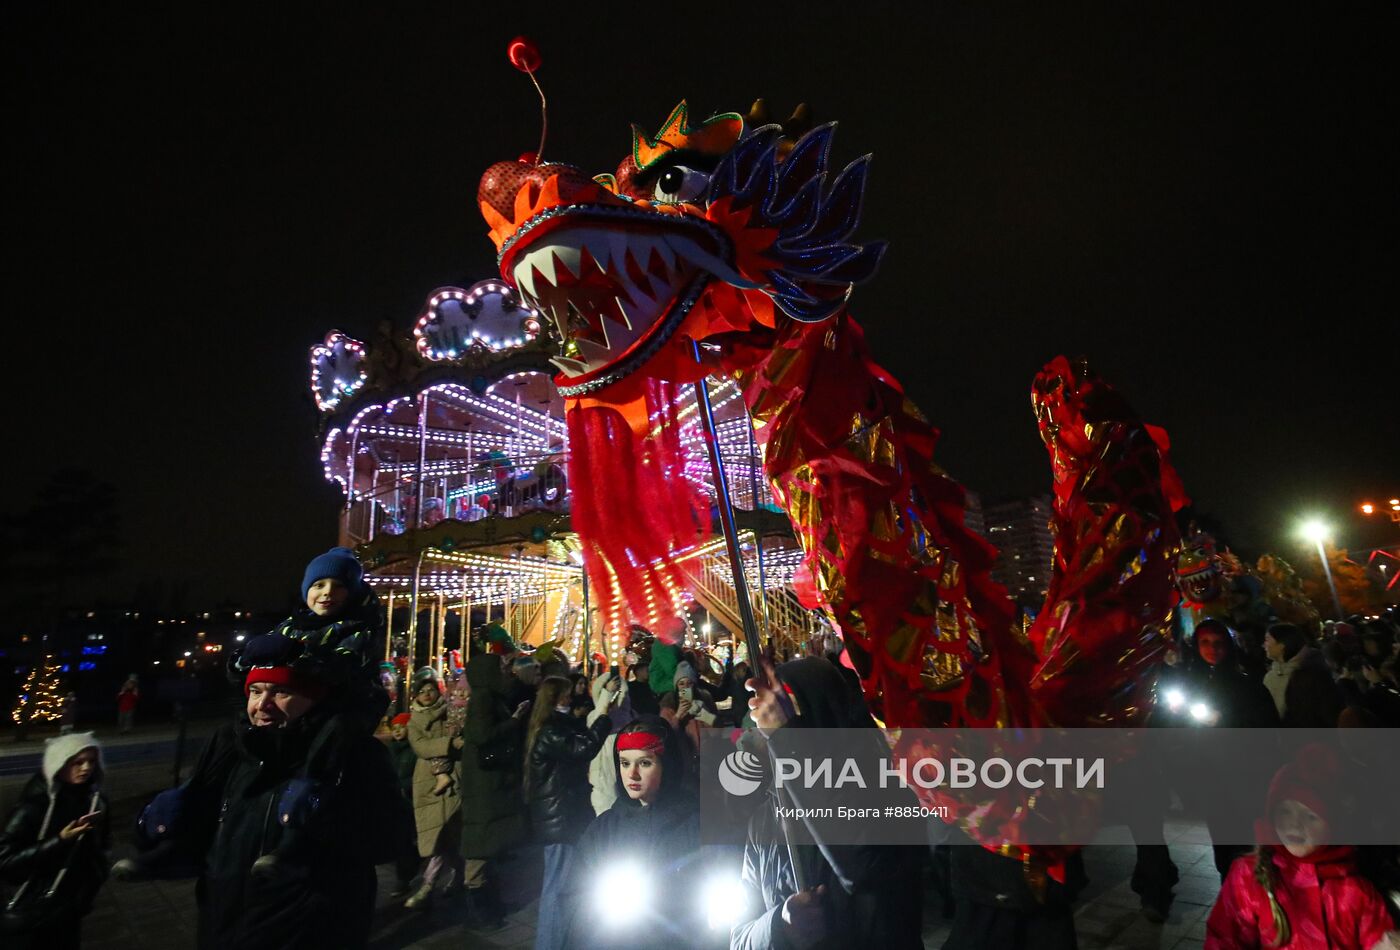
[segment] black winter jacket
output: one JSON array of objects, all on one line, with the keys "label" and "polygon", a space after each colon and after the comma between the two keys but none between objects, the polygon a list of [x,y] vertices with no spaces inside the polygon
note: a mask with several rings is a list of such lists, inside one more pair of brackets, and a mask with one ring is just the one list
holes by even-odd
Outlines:
[{"label": "black winter jacket", "polygon": [[[54,896],[64,916],[80,917],[87,914],[97,893],[107,876],[109,866],[106,853],[109,842],[108,806],[94,781],[80,786],[57,783],[53,811],[44,834],[39,835],[51,802],[43,773],[32,776],[0,833],[0,880],[17,887],[29,882],[20,905],[47,892],[62,868],[68,869]],[[72,842],[63,842],[58,834],[67,824],[94,810],[102,812],[92,831]]]},{"label": "black winter jacket", "polygon": [[314,710],[285,728],[253,728],[244,721],[221,729],[209,741],[186,788],[184,815],[177,833],[179,850],[204,862],[196,893],[199,910],[199,945],[202,950],[364,947],[370,930],[376,884],[375,865],[395,859],[413,839],[413,820],[384,744],[371,736],[355,736],[346,749],[340,786],[328,792],[320,810],[302,832],[307,838],[308,875],[294,882],[271,885],[253,881],[248,872],[255,860],[276,847],[284,835],[277,808],[290,780],[301,770],[324,724]]},{"label": "black winter jacket", "polygon": [[603,715],[590,727],[574,716],[553,710],[540,728],[528,760],[529,779],[527,796],[534,839],[545,844],[574,843],[594,816],[590,800],[589,763],[598,753],[611,729],[611,719]]},{"label": "black winter jacket", "polygon": [[1336,727],[1338,718],[1345,707],[1341,691],[1337,688],[1330,672],[1318,651],[1307,648],[1310,652],[1288,680],[1285,692],[1285,703],[1282,724],[1285,728],[1331,729]]}]

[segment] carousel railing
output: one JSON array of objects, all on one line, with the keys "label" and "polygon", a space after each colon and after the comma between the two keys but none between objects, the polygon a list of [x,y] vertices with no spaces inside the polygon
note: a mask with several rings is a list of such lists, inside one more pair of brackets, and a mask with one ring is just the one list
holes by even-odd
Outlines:
[{"label": "carousel railing", "polygon": [[468,523],[495,518],[511,518],[534,511],[568,512],[570,502],[566,472],[567,458],[563,453],[532,452],[505,459],[479,460],[469,466],[464,460],[442,460],[425,464],[421,480],[414,462],[383,466],[365,479],[341,511],[341,542],[351,546],[367,543],[382,534],[401,534],[451,519]]},{"label": "carousel railing", "polygon": [[[788,587],[759,588],[756,584],[751,587],[754,614],[767,636],[774,640],[779,649],[798,649],[815,635],[826,633],[831,629],[820,613],[803,607]],[[721,547],[716,552],[682,562],[690,584],[690,590],[697,603],[729,630],[737,632],[742,630],[738,600],[724,551]]]}]

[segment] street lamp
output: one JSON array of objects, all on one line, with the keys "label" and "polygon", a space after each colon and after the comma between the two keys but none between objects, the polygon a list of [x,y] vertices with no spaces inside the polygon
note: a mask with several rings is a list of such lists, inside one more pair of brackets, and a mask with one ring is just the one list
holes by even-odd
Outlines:
[{"label": "street lamp", "polygon": [[1330,528],[1322,521],[1314,518],[1307,521],[1302,525],[1301,532],[1305,539],[1313,542],[1316,546],[1329,587],[1338,621],[1344,619],[1344,615],[1340,603],[1338,594],[1325,550],[1324,543],[1330,536]]},{"label": "street lamp", "polygon": [[[1386,506],[1388,509],[1387,513],[1391,521],[1400,526],[1400,498],[1392,498],[1387,501]],[[1376,513],[1378,506],[1368,501],[1361,504],[1360,509],[1363,514],[1370,516]]]}]

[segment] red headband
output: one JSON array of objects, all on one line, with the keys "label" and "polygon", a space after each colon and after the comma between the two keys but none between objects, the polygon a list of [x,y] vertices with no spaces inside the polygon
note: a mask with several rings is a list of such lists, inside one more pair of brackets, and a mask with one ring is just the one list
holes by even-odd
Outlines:
[{"label": "red headband", "polygon": [[618,752],[639,750],[658,754],[664,750],[664,740],[660,737],[646,731],[638,731],[620,734],[616,742],[616,748]]},{"label": "red headband", "polygon": [[324,697],[326,690],[323,684],[299,675],[289,666],[276,666],[274,667],[256,667],[250,670],[245,679],[245,697],[250,691],[251,686],[255,683],[265,683],[284,687],[314,700],[318,700]]}]

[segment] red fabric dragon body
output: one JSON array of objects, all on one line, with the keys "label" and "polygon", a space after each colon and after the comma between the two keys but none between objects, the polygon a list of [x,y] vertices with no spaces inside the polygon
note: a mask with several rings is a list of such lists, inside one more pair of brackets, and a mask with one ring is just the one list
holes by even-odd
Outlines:
[{"label": "red fabric dragon body", "polygon": [[1166,433],[1144,424],[1120,395],[1098,377],[1060,357],[1050,362],[1033,382],[1032,403],[1053,468],[1056,551],[1048,601],[1028,632],[1018,629],[1013,603],[989,574],[996,551],[964,525],[964,490],[932,460],[939,433],[873,358],[847,304],[853,287],[873,275],[885,245],[851,241],[861,210],[868,155],[830,177],[828,159],[834,124],[801,133],[730,113],[692,125],[682,102],[655,137],[633,127],[633,148],[614,174],[593,178],[566,164],[507,160],[491,167],[481,179],[477,200],[499,251],[500,272],[538,311],[552,317],[563,346],[556,383],[568,399],[575,519],[591,580],[616,622],[658,623],[680,596],[670,558],[693,542],[706,507],[676,474],[678,449],[668,417],[678,387],[712,374],[735,379],[754,421],[766,473],[805,550],[803,586],[838,626],[875,707],[889,726],[1048,726],[1133,725],[1148,709],[1153,668],[1167,643],[1179,541],[1173,514],[1186,500],[1166,457]]}]

